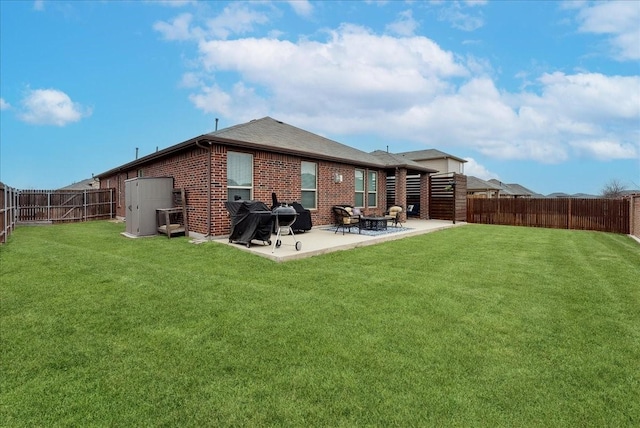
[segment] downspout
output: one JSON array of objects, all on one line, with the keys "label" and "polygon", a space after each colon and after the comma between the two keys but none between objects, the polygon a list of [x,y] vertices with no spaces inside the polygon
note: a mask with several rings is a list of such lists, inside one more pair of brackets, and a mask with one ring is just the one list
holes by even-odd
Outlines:
[{"label": "downspout", "polygon": [[[201,140],[196,142],[197,146],[203,149],[208,149],[208,162],[207,195],[207,233],[204,237],[211,238],[211,226],[212,206],[211,202],[212,194],[211,184],[212,176],[212,162],[211,162],[213,142],[209,140]],[[203,146],[200,143],[203,141],[209,144],[207,147]]]}]

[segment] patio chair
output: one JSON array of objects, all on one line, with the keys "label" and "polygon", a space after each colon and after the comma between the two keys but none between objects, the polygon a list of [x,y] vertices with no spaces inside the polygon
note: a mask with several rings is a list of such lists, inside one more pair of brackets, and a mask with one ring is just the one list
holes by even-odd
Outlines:
[{"label": "patio chair", "polygon": [[[341,227],[344,235],[345,229],[348,229],[351,233],[351,227],[359,227],[360,217],[359,215],[354,215],[349,211],[350,207],[333,206],[332,209],[334,216],[335,223],[336,227],[335,234]],[[358,232],[360,235],[360,228],[358,228]]]},{"label": "patio chair", "polygon": [[400,217],[403,210],[404,209],[400,206],[391,206],[385,216],[386,219],[387,217],[387,221],[393,223],[394,227],[397,227],[399,223],[401,227],[402,226],[401,219]]}]

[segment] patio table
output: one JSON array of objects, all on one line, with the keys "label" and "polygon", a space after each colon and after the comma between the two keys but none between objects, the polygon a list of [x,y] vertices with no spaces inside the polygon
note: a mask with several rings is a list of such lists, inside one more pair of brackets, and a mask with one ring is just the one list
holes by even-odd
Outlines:
[{"label": "patio table", "polygon": [[360,220],[363,230],[387,230],[387,217],[378,217],[362,216]]}]

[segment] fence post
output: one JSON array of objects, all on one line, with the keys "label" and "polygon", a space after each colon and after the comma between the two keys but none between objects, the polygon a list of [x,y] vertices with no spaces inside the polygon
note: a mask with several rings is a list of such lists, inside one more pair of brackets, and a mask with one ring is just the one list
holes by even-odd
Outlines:
[{"label": "fence post", "polygon": [[88,220],[87,215],[87,191],[86,188],[83,192],[83,221],[87,221]]},{"label": "fence post", "polygon": [[572,221],[571,219],[572,215],[571,210],[572,212],[572,200],[570,197],[568,200],[568,215],[567,228],[570,230],[572,227]]}]

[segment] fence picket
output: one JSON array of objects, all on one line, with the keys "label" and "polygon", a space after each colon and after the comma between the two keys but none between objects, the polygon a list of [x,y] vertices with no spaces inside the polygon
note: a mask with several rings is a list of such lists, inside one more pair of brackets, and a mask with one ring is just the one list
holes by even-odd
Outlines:
[{"label": "fence picket", "polygon": [[95,190],[80,190],[76,191],[62,190],[25,190],[17,192],[17,221],[21,223],[28,223],[45,221],[54,223],[83,221],[100,218],[112,218],[115,211],[113,206],[114,202],[113,194],[114,189],[97,189]]},{"label": "fence picket", "polygon": [[630,233],[630,201],[626,199],[608,199],[600,198],[592,199],[570,198],[539,199],[529,198],[467,198],[467,222],[472,223],[512,225],[535,227],[592,230],[626,234]]}]

